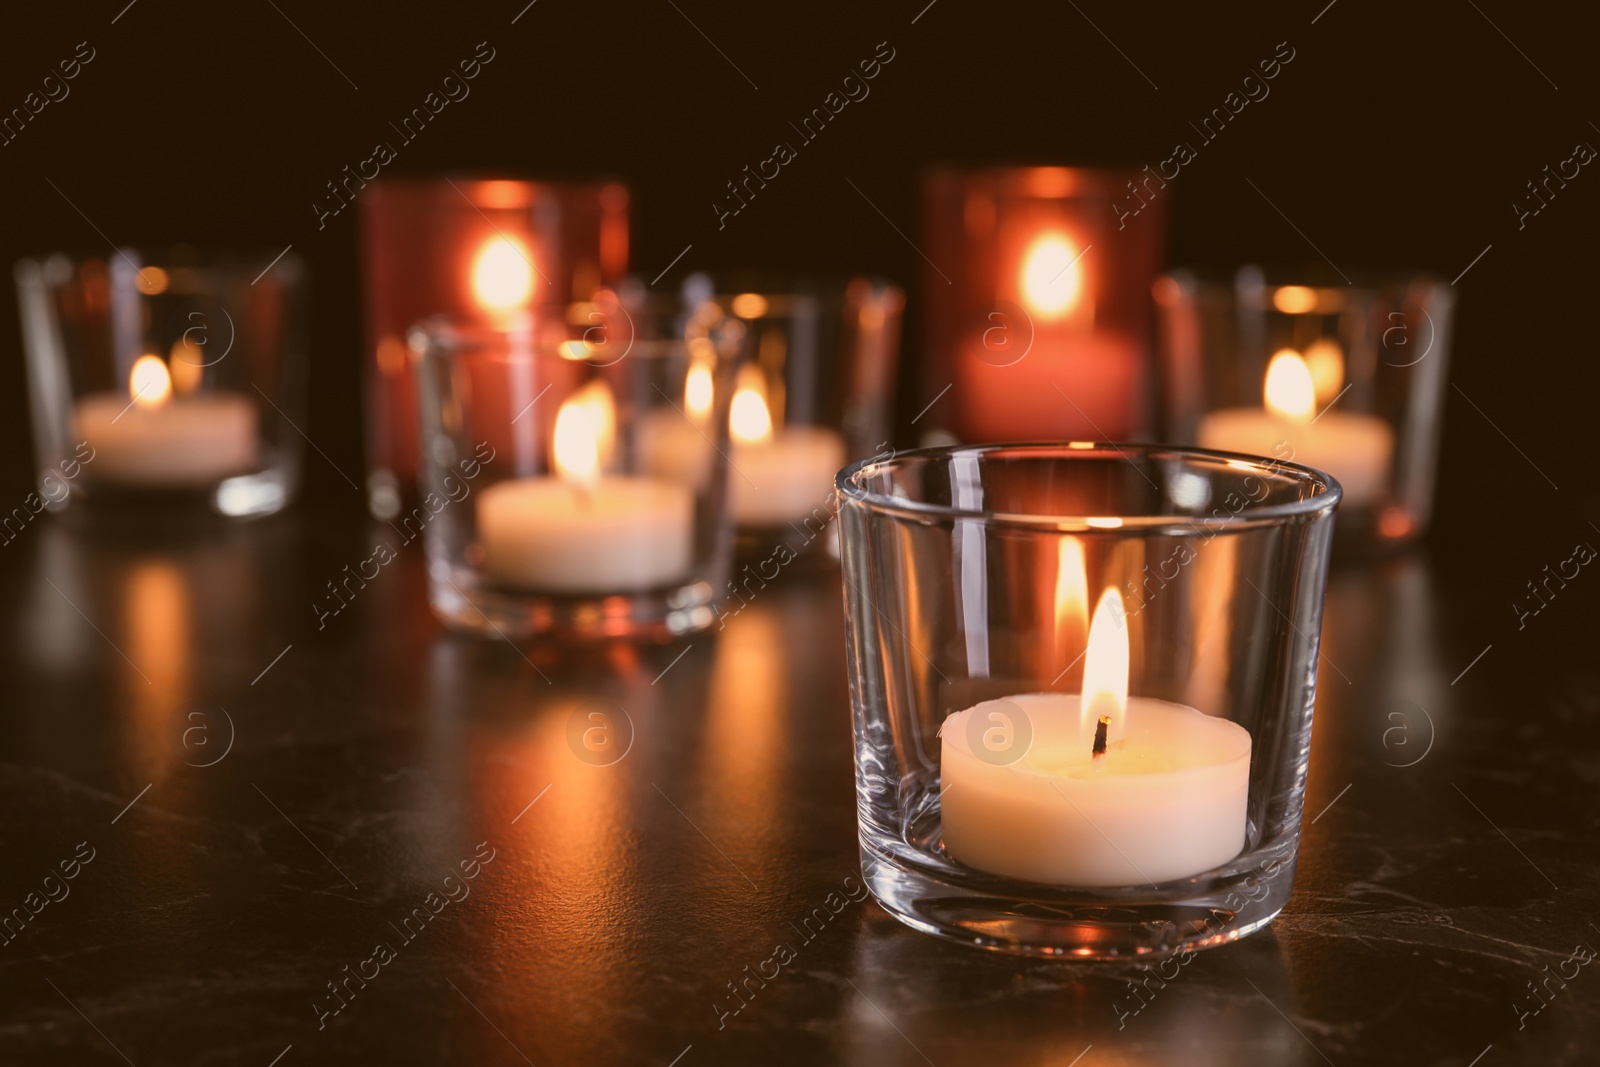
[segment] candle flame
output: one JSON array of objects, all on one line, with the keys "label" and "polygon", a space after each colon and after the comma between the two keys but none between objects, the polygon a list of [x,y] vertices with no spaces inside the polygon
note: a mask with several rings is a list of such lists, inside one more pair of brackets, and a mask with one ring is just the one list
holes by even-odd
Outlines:
[{"label": "candle flame", "polygon": [[710,366],[702,361],[695,361],[687,373],[685,383],[685,404],[688,414],[698,422],[705,419],[712,407],[713,399],[713,378]]},{"label": "candle flame", "polygon": [[764,383],[758,368],[748,365],[740,371],[738,385],[732,398],[730,414],[730,431],[735,441],[750,444],[761,443],[770,440],[773,435],[773,424],[766,400]]},{"label": "candle flame", "polygon": [[767,299],[759,293],[743,293],[734,297],[731,303],[731,309],[734,315],[743,319],[753,319],[760,318],[767,314],[769,305]]},{"label": "candle flame", "polygon": [[1045,318],[1060,318],[1072,311],[1082,298],[1084,278],[1080,260],[1082,253],[1063,233],[1054,232],[1040,235],[1030,247],[1024,259],[1021,276],[1021,290],[1027,309]]},{"label": "candle flame", "polygon": [[1277,310],[1286,314],[1300,314],[1311,311],[1318,306],[1318,296],[1315,290],[1308,287],[1295,285],[1285,285],[1277,289],[1273,295],[1273,302]]},{"label": "candle flame", "polygon": [[1324,405],[1331,402],[1338,394],[1344,382],[1345,363],[1340,345],[1336,340],[1324,338],[1311,344],[1306,350],[1305,361],[1313,381],[1317,404]]},{"label": "candle flame", "polygon": [[1304,359],[1292,349],[1282,349],[1272,357],[1265,376],[1263,394],[1266,408],[1273,413],[1297,422],[1308,422],[1314,416],[1316,404],[1316,390],[1312,374]]},{"label": "candle flame", "polygon": [[507,311],[526,306],[532,293],[534,271],[530,255],[525,245],[512,238],[500,236],[488,241],[480,248],[473,265],[471,281],[474,297],[482,308],[493,311]]},{"label": "candle flame", "polygon": [[1088,598],[1085,555],[1082,542],[1076,537],[1063,537],[1058,545],[1058,563],[1055,590],[1055,631],[1057,636],[1055,653],[1070,662],[1077,658],[1088,626]]},{"label": "candle flame", "polygon": [[1107,735],[1111,741],[1119,740],[1124,733],[1129,682],[1130,653],[1123,599],[1116,588],[1108,588],[1103,593],[1095,609],[1089,628],[1080,714],[1086,738],[1092,737],[1099,718],[1105,715],[1111,719]]},{"label": "candle flame", "polygon": [[129,389],[133,402],[143,408],[154,409],[164,406],[169,400],[172,388],[170,375],[164,362],[159,356],[147,354],[139,357],[132,366],[129,379]]},{"label": "candle flame", "polygon": [[159,295],[167,290],[169,282],[168,272],[160,267],[146,266],[138,271],[136,278],[136,284],[139,291],[147,295]]},{"label": "candle flame", "polygon": [[610,451],[615,433],[615,411],[610,392],[603,382],[597,380],[577,391],[559,409],[553,433],[553,459],[557,473],[564,481],[591,487],[598,480],[605,455]]},{"label": "candle flame", "polygon": [[179,395],[186,395],[195,391],[201,384],[204,368],[204,354],[201,347],[182,337],[171,346],[167,362],[174,392]]}]

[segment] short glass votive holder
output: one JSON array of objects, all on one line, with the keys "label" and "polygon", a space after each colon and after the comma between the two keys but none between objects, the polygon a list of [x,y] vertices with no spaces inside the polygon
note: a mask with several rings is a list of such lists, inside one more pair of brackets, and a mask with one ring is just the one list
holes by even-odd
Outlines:
[{"label": "short glass votive holder", "polygon": [[1356,554],[1399,546],[1423,535],[1430,521],[1453,323],[1454,289],[1442,280],[1419,272],[1354,277],[1352,284],[1306,272],[1291,274],[1247,266],[1228,279],[1179,270],[1156,281],[1153,290],[1159,313],[1165,440],[1297,462],[1332,474],[1344,490],[1337,525],[1337,550]]},{"label": "short glass votive holder", "polygon": [[838,476],[861,851],[867,883],[884,908],[915,929],[990,949],[1045,958],[1151,958],[1227,942],[1261,928],[1283,908],[1291,890],[1304,797],[1325,578],[1338,486],[1308,467],[1168,447],[1081,443],[928,448],[854,465]]},{"label": "short glass votive holder", "polygon": [[306,357],[304,265],[293,253],[254,257],[204,256],[181,246],[157,257],[124,247],[108,257],[73,259],[63,255],[17,262],[14,270],[26,354],[40,506],[56,511],[79,502],[96,508],[136,509],[168,515],[192,509],[236,518],[276,513],[292,499],[299,487]]},{"label": "short glass votive holder", "polygon": [[804,281],[715,297],[718,306],[743,328],[742,359],[731,404],[730,503],[741,557],[837,557],[837,538],[832,526],[834,477],[844,465],[889,449],[893,399],[904,291],[889,283],[860,276],[839,281]]},{"label": "short glass votive holder", "polygon": [[[368,503],[373,516],[385,520],[416,503],[418,474],[417,417],[414,376],[408,362],[406,332],[418,319],[439,314],[492,318],[529,314],[558,323],[569,302],[586,299],[597,286],[618,284],[628,268],[629,193],[622,184],[608,181],[556,182],[458,175],[444,178],[382,178],[339,190],[360,206],[366,347],[364,360]],[[329,207],[342,202],[329,195]]]},{"label": "short glass votive holder", "polygon": [[421,415],[422,475],[420,505],[390,522],[407,537],[424,534],[428,557],[430,604],[447,626],[496,638],[541,637],[579,641],[618,638],[664,641],[712,626],[730,568],[732,533],[727,517],[728,414],[738,345],[721,334],[727,323],[712,304],[690,310],[668,336],[646,330],[641,314],[603,291],[581,309],[593,322],[559,343],[534,333],[531,320],[494,324],[441,317],[424,321],[410,332]]}]

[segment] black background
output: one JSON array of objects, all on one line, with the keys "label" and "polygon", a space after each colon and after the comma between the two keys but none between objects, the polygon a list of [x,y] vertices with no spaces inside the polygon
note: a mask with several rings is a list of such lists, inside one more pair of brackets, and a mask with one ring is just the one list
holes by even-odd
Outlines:
[{"label": "black background", "polygon": [[[916,175],[933,161],[1155,164],[1282,42],[1296,58],[1171,184],[1169,263],[1318,262],[1308,239],[1341,269],[1418,266],[1452,279],[1487,251],[1459,282],[1456,346],[1447,406],[1438,523],[1553,523],[1577,531],[1595,516],[1593,463],[1595,236],[1600,180],[1586,169],[1520,231],[1512,203],[1544,166],[1567,158],[1580,140],[1598,145],[1591,35],[1577,14],[1502,3],[1223,5],[995,4],[916,0],[879,5],[676,2],[312,5],[286,0],[216,4],[112,1],[6,15],[0,108],[9,111],[84,40],[96,59],[0,153],[0,262],[52,250],[105,253],[111,243],[160,246],[180,241],[274,254],[290,243],[313,267],[313,366],[308,434],[343,470],[361,470],[357,217],[347,210],[319,230],[312,204],[346,164],[354,164],[483,40],[496,59],[386,170],[390,174],[489,173],[621,177],[633,188],[633,269],[649,279],[692,243],[662,287],[697,269],[772,268],[883,273],[914,288],[922,265],[917,253],[849,183],[916,240]],[[896,55],[853,105],[720,232],[711,206],[725,185],[886,40]],[[0,301],[0,492],[21,499],[31,483],[23,366],[13,300]],[[360,499],[328,464],[308,452],[307,498],[316,507],[359,510]],[[1485,562],[1515,596],[1527,560]],[[917,304],[911,305],[904,379],[917,381]],[[902,422],[922,401],[903,387]],[[1566,556],[1572,537],[1562,531],[1550,547]]]},{"label": "black background", "polygon": [[[1599,1017],[1591,973],[1522,1027],[1532,981],[1600,916],[1595,579],[1579,579],[1521,632],[1514,609],[1529,579],[1600,539],[1594,460],[1597,163],[1519,230],[1512,203],[1542,169],[1599,140],[1593,29],[1577,12],[1495,0],[1228,5],[891,3],[737,4],[705,0],[440,4],[99,0],[0,13],[0,116],[87,40],[97,57],[0,155],[0,258],[184,242],[274,255],[290,244],[313,268],[312,372],[306,498],[294,513],[171,544],[41,522],[0,552],[0,906],[11,907],[84,835],[105,855],[0,961],[0,1058],[9,1063],[501,1063],[1010,1063],[1211,1062],[1472,1064],[1587,1062]],[[323,633],[314,610],[328,579],[371,551],[361,496],[335,469],[361,471],[359,267],[355,211],[318,230],[312,202],[484,40],[497,57],[397,158],[390,174],[617,175],[633,188],[633,269],[667,286],[694,270],[754,268],[880,273],[917,286],[916,175],[933,161],[1155,164],[1283,41],[1295,60],[1171,184],[1170,264],[1331,261],[1342,270],[1418,266],[1461,281],[1435,528],[1423,550],[1331,573],[1299,879],[1291,905],[1267,932],[1199,957],[1125,1033],[1113,1011],[1133,970],[1011,960],[933,941],[864,906],[725,1032],[709,1004],[856,864],[840,596],[833,579],[778,582],[722,633],[683,649],[610,647],[590,659],[451,637],[427,614],[423,555],[412,552]],[[324,1032],[308,1005],[376,928],[413,905],[481,826],[505,854],[466,908]],[[720,233],[711,203],[883,41],[896,59]],[[32,489],[24,370],[14,300],[0,295],[0,513]],[[598,778],[557,739],[573,702],[599,694],[638,715],[639,753]],[[151,687],[132,672],[153,639],[126,605],[152,572],[193,603],[192,635]],[[199,769],[163,730],[214,704],[238,715],[241,743],[222,767]],[[1388,748],[1396,702],[1430,714],[1426,761],[1402,764]],[[919,380],[915,303],[903,386]],[[920,405],[904,387],[902,422]]]}]

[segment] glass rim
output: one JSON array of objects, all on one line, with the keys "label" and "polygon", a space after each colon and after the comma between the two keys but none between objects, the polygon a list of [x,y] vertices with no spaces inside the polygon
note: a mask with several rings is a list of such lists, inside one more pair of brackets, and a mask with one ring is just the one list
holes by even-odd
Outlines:
[{"label": "glass rim", "polygon": [[[185,271],[214,275],[254,270],[264,265],[263,273],[282,273],[275,268],[295,272],[294,280],[299,280],[307,265],[303,257],[289,250],[274,253],[273,249],[226,246],[198,246],[183,242],[115,244],[110,251],[49,250],[19,256],[12,261],[12,275],[18,281],[31,272],[52,285],[62,284],[86,265],[98,262],[107,264],[123,259],[142,273],[145,269],[156,268],[166,274]],[[165,283],[160,291],[137,290],[140,297],[158,296],[167,291]],[[67,278],[59,277],[62,265],[72,272]]]},{"label": "glass rim", "polygon": [[1299,288],[1319,292],[1347,293],[1351,291],[1372,293],[1421,284],[1435,288],[1448,287],[1441,275],[1422,267],[1350,268],[1349,281],[1341,282],[1319,274],[1314,267],[1285,262],[1244,262],[1231,267],[1207,263],[1185,264],[1160,272],[1154,280],[1153,287],[1169,280],[1183,288],[1211,292],[1235,293],[1240,273],[1245,270],[1257,271],[1259,283],[1268,288]]},{"label": "glass rim", "polygon": [[[895,451],[855,461],[837,472],[834,489],[842,499],[861,504],[875,513],[919,520],[977,520],[986,524],[1088,534],[1158,533],[1178,536],[1216,532],[1218,528],[1241,529],[1313,519],[1332,514],[1342,498],[1342,487],[1330,474],[1310,466],[1241,453],[1166,444],[1062,441],[1028,441],[1020,442],[945,445]],[[1236,470],[1249,469],[1270,476],[1296,475],[1299,482],[1313,486],[1312,494],[1298,500],[1258,507],[1249,505],[1227,515],[1170,515],[1104,516],[990,511],[908,500],[863,488],[857,479],[870,468],[910,459],[939,459],[963,454],[980,455],[998,452],[1058,453],[1064,458],[1113,455],[1131,463],[1134,453],[1144,458],[1184,458],[1217,461]]]},{"label": "glass rim", "polygon": [[[504,321],[497,322],[473,313],[443,313],[427,316],[412,323],[405,332],[408,347],[419,357],[439,349],[451,356],[483,355],[498,345],[525,343],[532,358],[565,360],[578,363],[588,362],[597,367],[612,366],[631,358],[658,359],[687,355],[691,339],[681,336],[632,340],[620,356],[597,360],[573,359],[556,351],[557,347],[572,338],[552,339],[534,328],[537,317],[533,311],[525,309],[507,314]],[[738,353],[720,350],[714,342],[708,347],[714,363],[735,363],[741,358]],[[559,309],[563,314],[569,305],[551,305],[551,310]]]},{"label": "glass rim", "polygon": [[968,186],[989,182],[997,193],[1008,198],[1038,200],[1052,202],[1085,199],[1089,200],[1112,199],[1124,195],[1121,184],[1144,173],[1137,168],[1126,166],[1101,166],[1040,161],[976,165],[938,164],[926,168],[923,173],[924,183],[956,182]]}]

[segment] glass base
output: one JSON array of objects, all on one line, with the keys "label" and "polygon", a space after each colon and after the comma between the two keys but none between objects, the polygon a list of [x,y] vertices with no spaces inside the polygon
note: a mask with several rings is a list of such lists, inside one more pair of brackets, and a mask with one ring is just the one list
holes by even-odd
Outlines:
[{"label": "glass base", "polygon": [[229,519],[251,519],[276,514],[291,502],[297,488],[295,479],[284,471],[271,469],[224,478],[214,483],[185,487],[132,485],[86,478],[70,498],[69,511],[84,511],[122,519],[134,515],[163,516],[178,523],[211,516]]},{"label": "glass base", "polygon": [[1293,848],[1244,852],[1224,868],[1165,886],[1087,890],[1028,883],[962,868],[946,859],[909,854],[910,846],[885,847],[862,836],[862,860],[866,883],[881,906],[908,927],[946,939],[1006,954],[1040,958],[1100,960],[1153,960],[1233,942],[1268,925],[1284,907],[1291,891],[1294,872]]},{"label": "glass base", "polygon": [[560,641],[587,642],[616,639],[666,643],[710,628],[717,620],[710,583],[698,582],[636,593],[608,595],[553,595],[480,587],[470,571],[458,571],[439,561],[430,562],[430,604],[437,617],[451,629],[494,639],[548,638]]}]

